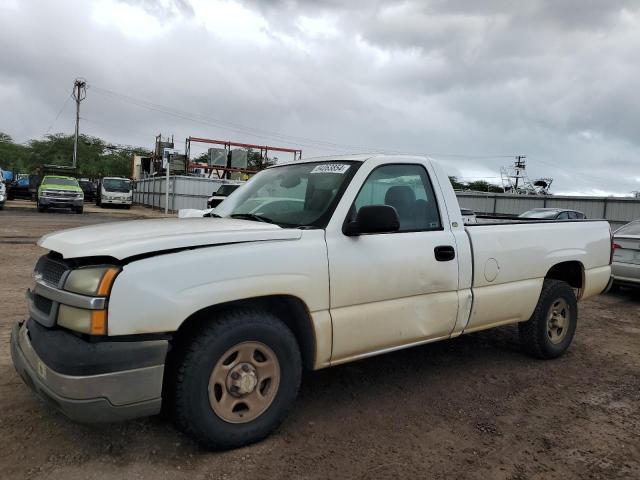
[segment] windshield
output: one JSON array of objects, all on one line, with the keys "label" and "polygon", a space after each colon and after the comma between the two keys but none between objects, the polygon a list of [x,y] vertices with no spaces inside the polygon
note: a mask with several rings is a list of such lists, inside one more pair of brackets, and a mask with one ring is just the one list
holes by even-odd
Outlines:
[{"label": "windshield", "polygon": [[618,229],[615,233],[616,236],[627,235],[640,235],[640,221],[635,221],[628,224]]},{"label": "windshield", "polygon": [[75,179],[56,177],[46,177],[43,182],[46,185],[69,186],[74,186],[79,187],[78,183]]},{"label": "windshield", "polygon": [[559,211],[554,210],[548,211],[550,210],[530,210],[518,216],[521,218],[545,219],[555,219]]},{"label": "windshield", "polygon": [[265,221],[291,227],[313,226],[324,228],[335,204],[348,184],[359,165],[354,162],[337,161],[294,164],[264,170],[256,175],[246,184],[231,195],[214,212],[222,217],[243,218],[259,221]]},{"label": "windshield", "polygon": [[108,191],[112,191],[127,192],[131,190],[131,182],[126,179],[103,179],[103,186],[104,190]]},{"label": "windshield", "polygon": [[214,193],[214,195],[221,196],[227,196],[237,189],[240,185],[230,184],[224,184],[226,185],[221,185],[218,190]]}]

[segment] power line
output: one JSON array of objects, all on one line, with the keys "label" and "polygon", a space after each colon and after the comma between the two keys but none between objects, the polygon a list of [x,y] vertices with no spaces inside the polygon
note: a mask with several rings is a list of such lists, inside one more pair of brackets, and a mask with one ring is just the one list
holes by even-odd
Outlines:
[{"label": "power line", "polygon": [[364,151],[376,153],[420,155],[427,155],[440,157],[478,159],[513,158],[512,154],[482,155],[451,153],[424,153],[408,152],[397,150],[388,150],[370,146],[345,144],[310,138],[290,135],[226,121],[200,114],[181,110],[168,106],[143,100],[90,84],[92,91],[101,95],[110,97],[143,108],[197,123],[214,126],[230,131],[252,135],[264,139],[291,142],[297,145],[310,147],[323,150],[344,152],[345,149],[355,151]]},{"label": "power line", "polygon": [[72,94],[68,96],[52,122],[47,129],[45,135],[49,133],[57,121],[69,102],[72,97]]}]

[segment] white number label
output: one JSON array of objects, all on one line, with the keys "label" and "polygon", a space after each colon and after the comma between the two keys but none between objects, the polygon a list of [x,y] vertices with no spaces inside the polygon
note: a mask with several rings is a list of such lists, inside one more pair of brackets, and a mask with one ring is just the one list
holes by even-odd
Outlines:
[{"label": "white number label", "polygon": [[346,164],[340,164],[326,163],[328,164],[323,164],[315,166],[310,173],[332,173],[343,174],[349,169],[350,165]]}]

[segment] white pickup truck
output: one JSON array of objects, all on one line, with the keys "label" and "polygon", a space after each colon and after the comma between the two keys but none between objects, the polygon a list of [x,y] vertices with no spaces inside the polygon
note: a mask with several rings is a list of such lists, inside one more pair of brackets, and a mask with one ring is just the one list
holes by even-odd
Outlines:
[{"label": "white pickup truck", "polygon": [[81,421],[111,421],[156,414],[163,407],[186,432],[210,449],[232,448],[261,439],[277,428],[295,401],[303,369],[314,370],[498,326],[518,323],[523,348],[543,360],[559,356],[569,347],[577,327],[577,302],[602,292],[610,282],[611,244],[609,224],[604,221],[533,221],[465,226],[449,179],[434,161],[421,157],[375,155],[335,157],[295,162],[263,170],[228,198],[207,218],[140,220],[79,228],[46,235],[38,243],[50,251],[37,262],[34,287],[29,292],[29,318],[14,327],[11,340],[13,363],[27,385],[68,416]]}]

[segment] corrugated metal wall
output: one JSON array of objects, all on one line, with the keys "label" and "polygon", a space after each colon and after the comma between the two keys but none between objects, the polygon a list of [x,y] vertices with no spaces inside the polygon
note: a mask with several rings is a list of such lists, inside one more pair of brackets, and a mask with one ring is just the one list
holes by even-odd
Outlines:
[{"label": "corrugated metal wall", "polygon": [[[185,176],[171,176],[169,186],[169,210],[176,211],[180,209],[207,209],[206,203],[207,198],[223,184],[228,182],[224,180]],[[165,191],[166,177],[153,177],[139,180],[135,184],[134,197],[134,202],[140,204],[162,209],[165,208]]]},{"label": "corrugated metal wall", "polygon": [[[517,215],[533,208],[551,207],[573,209],[585,213],[589,219],[607,219],[615,229],[633,220],[640,219],[640,199],[631,198],[554,196],[545,197],[471,192],[455,192],[461,207],[471,209],[480,214],[500,214]],[[206,199],[224,183],[229,182],[224,180],[185,176],[170,176],[169,209],[175,211],[185,208],[206,209]],[[154,177],[135,181],[134,202],[156,208],[165,209],[165,177]]]},{"label": "corrugated metal wall", "polygon": [[633,220],[640,219],[640,199],[631,198],[601,197],[549,196],[547,197],[515,195],[472,192],[456,192],[461,207],[471,209],[480,214],[502,214],[517,215],[533,208],[563,208],[581,211],[590,219],[605,219],[609,221],[614,229]]}]

